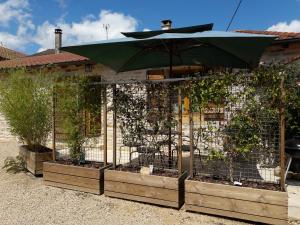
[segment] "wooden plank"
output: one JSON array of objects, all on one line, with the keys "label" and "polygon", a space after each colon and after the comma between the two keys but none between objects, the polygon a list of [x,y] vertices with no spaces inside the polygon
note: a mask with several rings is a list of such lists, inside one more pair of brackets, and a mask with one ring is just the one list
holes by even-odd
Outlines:
[{"label": "wooden plank", "polygon": [[133,184],[142,185],[161,188],[169,189],[174,190],[178,190],[178,178],[174,178],[161,176],[149,175],[143,175],[139,173],[125,172],[121,171],[107,170],[105,172],[105,181],[115,181]]},{"label": "wooden plank", "polygon": [[106,179],[104,186],[105,191],[109,191],[131,195],[157,199],[169,201],[178,202],[178,191],[174,190],[167,189],[154,187],[140,185],[134,184],[125,183],[113,181],[107,181]]},{"label": "wooden plank", "polygon": [[66,189],[80,191],[88,193],[99,194],[100,194],[100,193],[99,189],[92,189],[90,188],[77,186],[65,184],[64,183],[60,183],[49,181],[44,181],[44,185]]},{"label": "wooden plank", "polygon": [[130,200],[140,202],[153,204],[158,205],[166,206],[175,208],[179,208],[179,206],[177,202],[174,202],[157,199],[149,198],[141,196],[128,195],[128,194],[113,192],[105,190],[105,192],[104,192],[106,196],[118,198]]},{"label": "wooden plank", "polygon": [[48,153],[37,153],[36,156],[36,161],[41,162],[51,161],[52,159],[52,153],[50,152],[46,152]]},{"label": "wooden plank", "polygon": [[44,180],[46,181],[50,181],[60,183],[77,186],[89,188],[94,189],[99,189],[99,179],[93,179],[89,178],[81,177],[70,175],[55,173],[44,171]]},{"label": "wooden plank", "polygon": [[68,165],[59,164],[57,163],[45,162],[44,165],[44,172],[48,172],[65,174],[70,175],[81,177],[96,179],[99,179],[100,177],[100,169],[91,168],[87,168],[78,166]]},{"label": "wooden plank", "polygon": [[285,220],[271,218],[258,216],[257,215],[245,214],[237,212],[227,211],[218,209],[214,209],[203,207],[186,204],[185,203],[185,208],[187,211],[191,211],[209,214],[222,216],[226,217],[237,218],[244,220],[254,221],[257,222],[269,224],[280,225],[286,225],[287,223],[287,219],[283,219]]},{"label": "wooden plank", "polygon": [[244,200],[256,202],[267,203],[277,205],[288,206],[288,200],[287,193],[285,192],[265,190],[251,188],[241,187],[237,187],[228,185],[209,183],[189,180],[185,180],[185,191],[189,193],[194,193],[208,195]]},{"label": "wooden plank", "polygon": [[233,212],[237,212],[247,214],[251,213],[253,215],[281,219],[285,219],[287,216],[287,207],[285,206],[274,205],[247,201],[221,197],[211,196],[200,194],[186,193],[185,200],[186,204],[215,209],[225,210]]}]

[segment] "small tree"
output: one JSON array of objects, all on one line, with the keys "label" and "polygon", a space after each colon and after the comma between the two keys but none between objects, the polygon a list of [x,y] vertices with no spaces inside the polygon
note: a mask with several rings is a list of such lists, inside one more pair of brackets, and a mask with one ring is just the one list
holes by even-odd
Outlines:
[{"label": "small tree", "polygon": [[51,86],[48,79],[39,74],[30,75],[26,74],[25,70],[21,70],[16,72],[11,73],[8,77],[1,81],[0,88],[0,110],[9,124],[11,133],[17,136],[28,145],[29,150],[38,151],[46,141],[51,130],[52,113],[51,90]]}]

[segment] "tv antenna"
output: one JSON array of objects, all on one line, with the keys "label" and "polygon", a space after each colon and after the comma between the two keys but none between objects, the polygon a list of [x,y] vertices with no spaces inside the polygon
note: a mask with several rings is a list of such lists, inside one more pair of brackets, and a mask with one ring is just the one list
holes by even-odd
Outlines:
[{"label": "tv antenna", "polygon": [[227,27],[226,31],[228,31],[237,13],[243,1],[244,0],[240,0],[235,11],[234,12],[234,13]]},{"label": "tv antenna", "polygon": [[108,40],[108,33],[110,28],[110,24],[103,24],[103,28],[105,29],[106,35],[106,40]]}]

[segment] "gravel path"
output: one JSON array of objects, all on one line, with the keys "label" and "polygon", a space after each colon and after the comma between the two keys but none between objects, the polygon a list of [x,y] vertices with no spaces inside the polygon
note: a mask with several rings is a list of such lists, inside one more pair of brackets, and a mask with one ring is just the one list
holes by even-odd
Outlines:
[{"label": "gravel path", "polygon": [[[202,224],[229,225],[248,224],[242,222],[234,221],[221,218],[198,214],[185,212],[184,209],[177,210],[138,203],[117,199],[107,197],[88,194],[56,188],[44,186],[41,178],[34,178],[30,173],[8,174],[2,169],[0,169],[0,225],[62,225],[94,225],[103,224],[108,225],[112,224],[116,225],[137,224],[141,225],[146,224],[160,225],[161,224],[173,225],[178,224]],[[8,156],[15,156],[18,150],[17,143],[12,141],[8,142],[0,142],[0,168],[2,168],[4,159]]]}]

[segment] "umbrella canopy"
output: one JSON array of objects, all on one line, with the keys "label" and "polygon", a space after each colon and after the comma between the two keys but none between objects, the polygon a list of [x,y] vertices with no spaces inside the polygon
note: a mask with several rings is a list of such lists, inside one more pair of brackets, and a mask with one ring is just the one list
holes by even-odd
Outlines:
[{"label": "umbrella canopy", "polygon": [[154,68],[170,66],[193,65],[201,65],[210,67],[219,66],[237,68],[249,68],[257,66],[261,55],[266,47],[275,39],[275,36],[236,33],[232,32],[208,31],[189,34],[187,33],[166,33],[144,39],[126,38],[104,41],[96,43],[75,46],[63,47],[62,50],[84,56],[88,58],[111,68],[117,72],[121,72],[149,68]]}]

